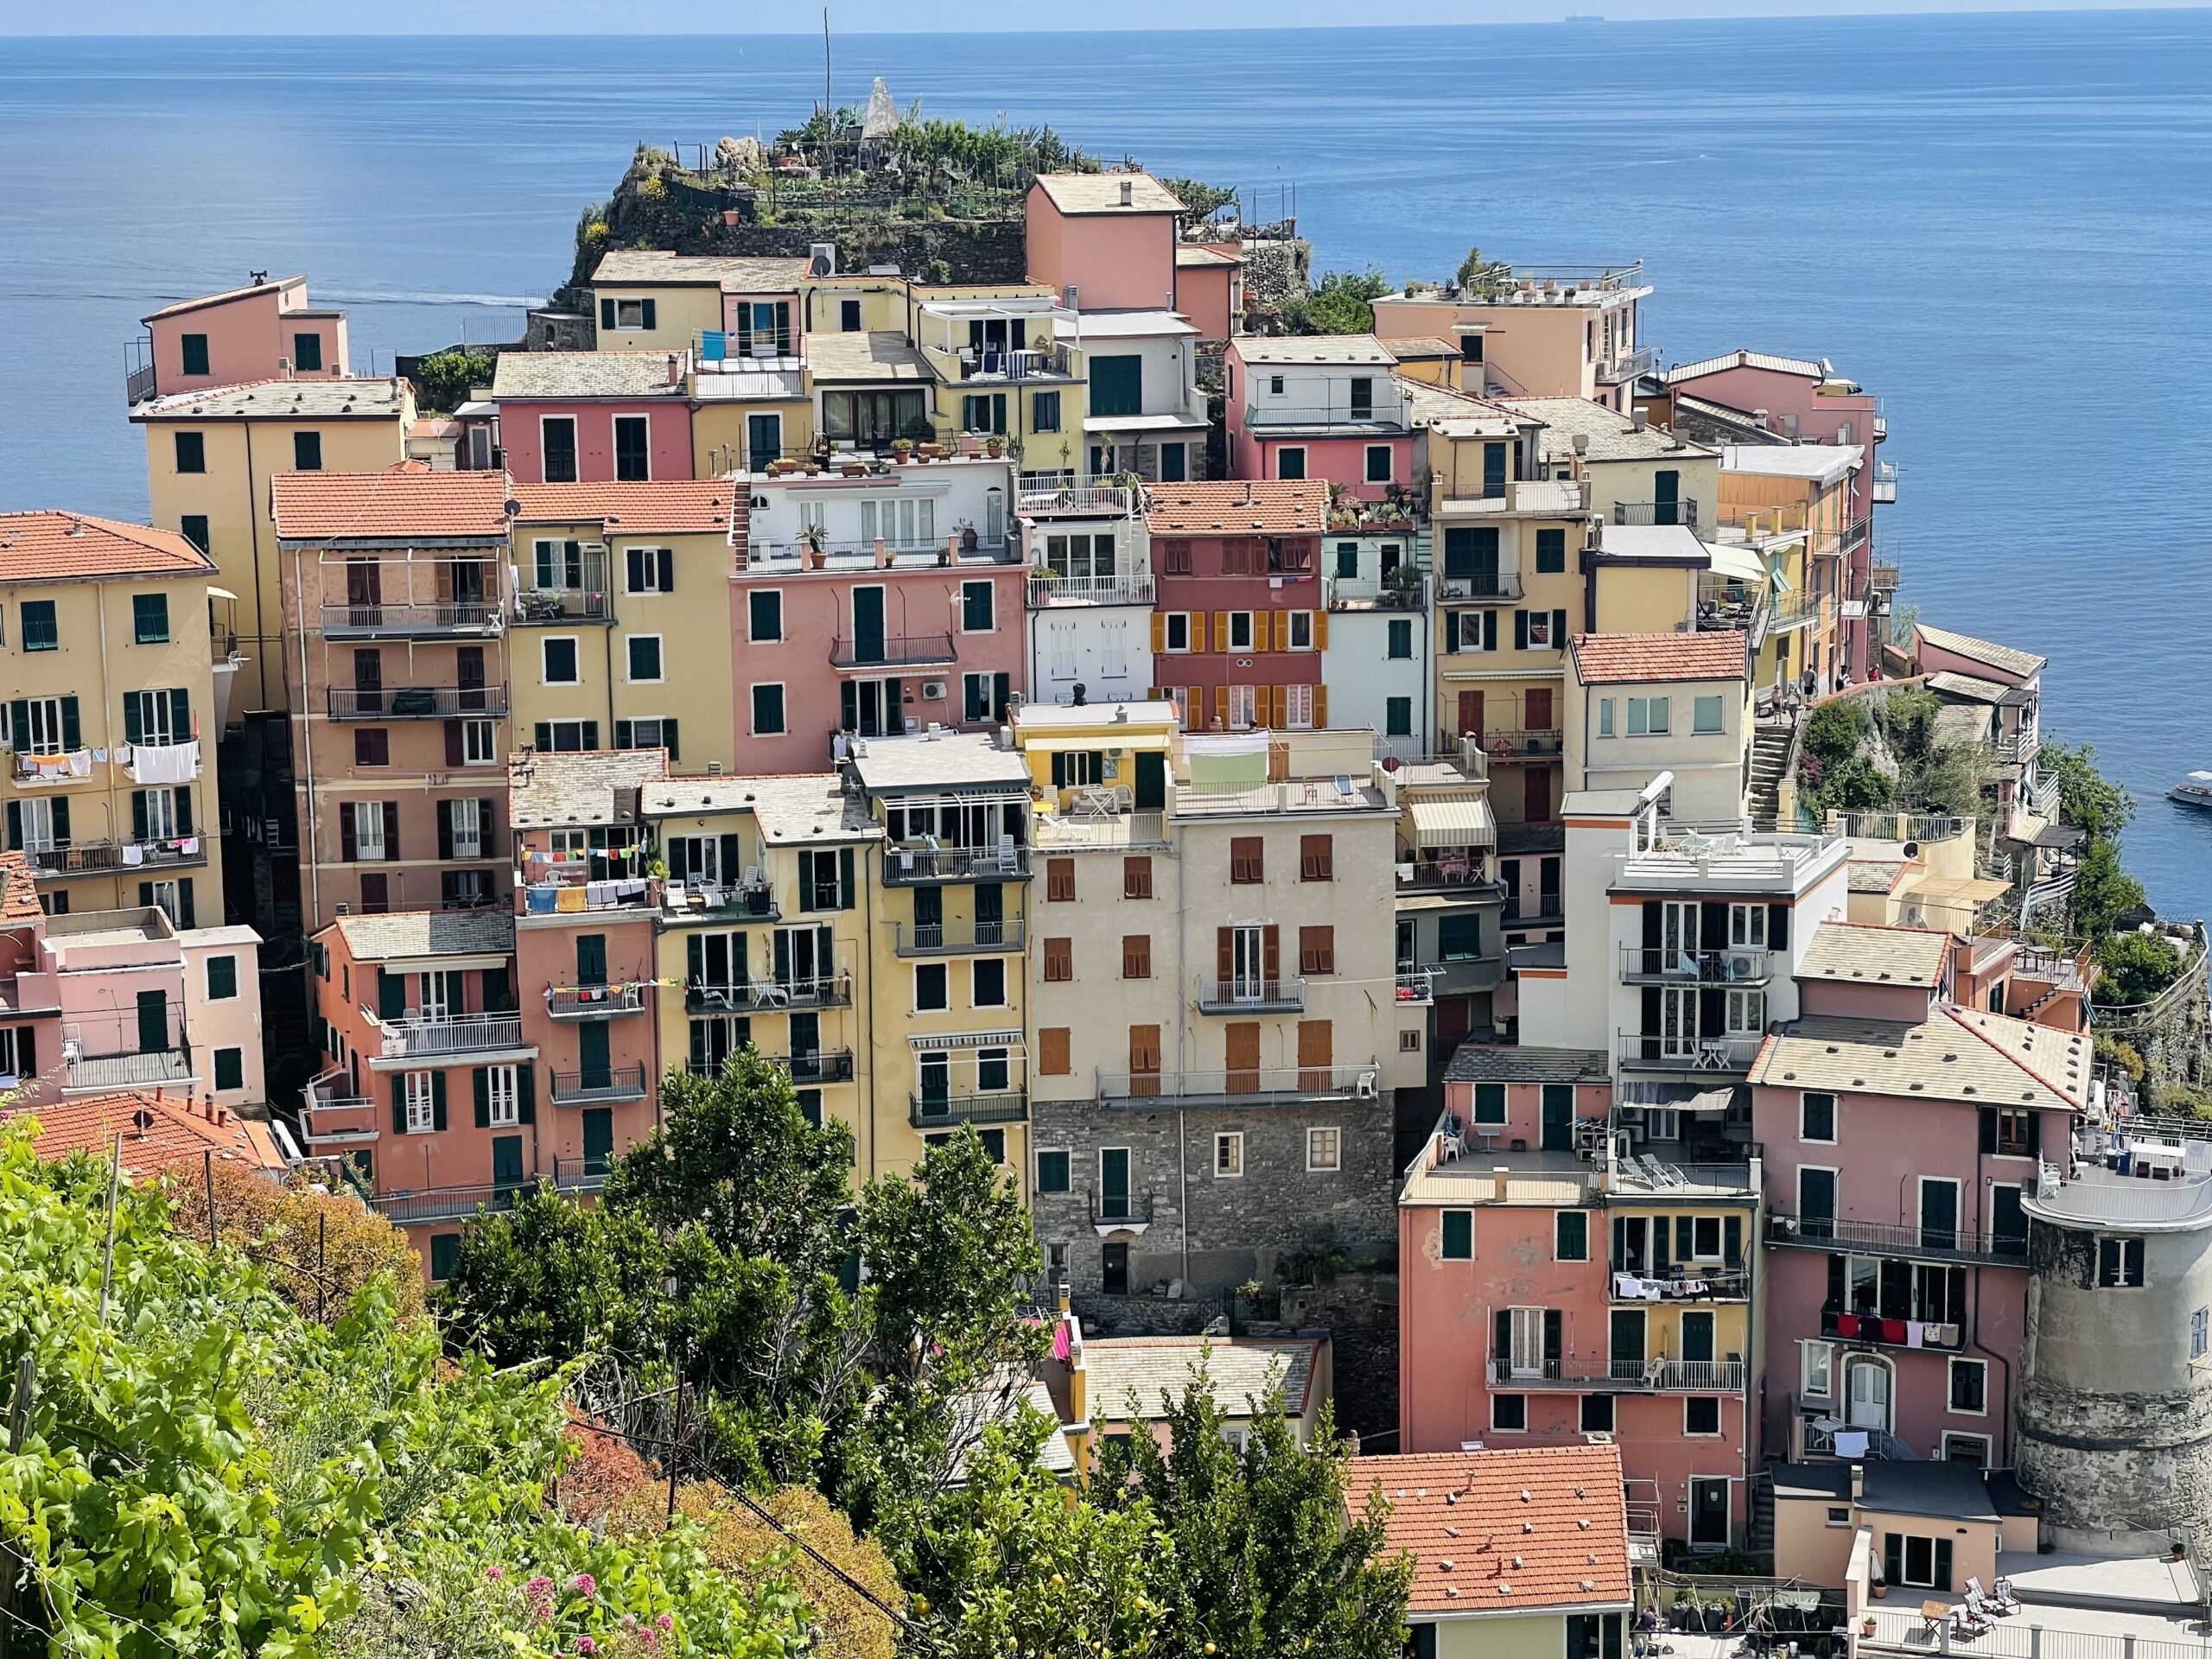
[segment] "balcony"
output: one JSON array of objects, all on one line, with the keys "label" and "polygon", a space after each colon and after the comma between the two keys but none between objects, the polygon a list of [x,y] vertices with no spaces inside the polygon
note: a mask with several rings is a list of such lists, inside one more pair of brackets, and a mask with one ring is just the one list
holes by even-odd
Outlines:
[{"label": "balcony", "polygon": [[1486,872],[1483,857],[1475,849],[1457,856],[1419,858],[1401,861],[1395,865],[1397,891],[1444,890],[1471,899],[1503,900],[1503,887]]},{"label": "balcony", "polygon": [[86,1054],[77,1051],[75,1039],[65,1037],[63,1053],[65,1074],[62,1087],[64,1095],[143,1088],[182,1088],[188,1095],[195,1082],[188,1046],[178,1039],[169,1047],[120,1053]]},{"label": "balcony", "polygon": [[1678,1263],[1665,1274],[1632,1273],[1615,1262],[1610,1283],[1610,1298],[1615,1304],[1650,1306],[1655,1300],[1660,1303],[1726,1303],[1748,1300],[1751,1274],[1740,1263]]},{"label": "balcony", "polygon": [[454,1059],[470,1054],[525,1049],[519,1014],[511,1013],[461,1014],[447,1018],[425,1018],[417,1014],[397,1020],[381,1020],[372,1008],[362,1007],[364,1017],[381,1030],[381,1060]]},{"label": "balcony", "polygon": [[615,1154],[601,1154],[574,1158],[556,1158],[555,1163],[554,1185],[563,1194],[595,1192],[601,1189],[611,1172]]},{"label": "balcony", "polygon": [[1017,562],[1018,548],[1011,539],[982,540],[967,546],[962,537],[933,538],[926,543],[900,543],[880,538],[871,541],[822,538],[765,539],[749,543],[740,576],[781,578],[807,573],[858,573],[878,569],[952,569],[1007,564]]},{"label": "balcony", "polygon": [[[779,921],[783,917],[770,885],[764,881],[748,887],[735,882],[726,884],[693,876],[680,883],[671,881],[664,891],[661,920],[664,925],[685,922]],[[816,908],[836,908],[835,899]]]},{"label": "balcony", "polygon": [[1893,594],[1900,586],[1901,567],[1895,563],[1870,563],[1868,581],[1870,591],[1877,594]]},{"label": "balcony", "polygon": [[1764,984],[1770,978],[1770,954],[1763,948],[1685,950],[1621,945],[1621,982],[1627,984],[1672,983],[1726,986]]},{"label": "balcony", "polygon": [[1916,1348],[1950,1352],[1961,1351],[1966,1345],[1958,1323],[1885,1318],[1875,1314],[1850,1314],[1830,1306],[1821,1309],[1821,1331],[1823,1337],[1874,1346],[1900,1349]]},{"label": "balcony", "polygon": [[547,1016],[556,1020],[573,1020],[639,1014],[645,1012],[645,988],[639,984],[549,988],[545,993]]},{"label": "balcony", "polygon": [[1437,598],[1446,603],[1491,603],[1520,600],[1523,595],[1522,575],[1517,570],[1452,575],[1448,571],[1437,581]]},{"label": "balcony", "polygon": [[1000,881],[1028,878],[1030,849],[1023,845],[1010,842],[988,848],[933,848],[887,847],[883,854],[883,880],[887,887],[971,881]]},{"label": "balcony", "polygon": [[327,716],[334,721],[426,720],[474,716],[500,718],[508,713],[508,694],[503,686],[432,686],[423,685],[372,689],[331,687],[327,690]]},{"label": "balcony", "polygon": [[1678,525],[1695,530],[1699,524],[1699,509],[1695,499],[1679,499],[1674,501],[1614,502],[1611,523],[1623,526],[1663,526]]},{"label": "balcony", "polygon": [[1446,498],[1437,505],[1439,519],[1453,519],[1465,517],[1489,518],[1517,515],[1560,517],[1579,514],[1587,508],[1590,493],[1586,481],[1557,479],[1506,481],[1496,493]]},{"label": "balcony", "polygon": [[88,747],[73,751],[31,753],[19,749],[12,750],[9,772],[18,790],[63,788],[91,780],[95,765]]},{"label": "balcony", "polygon": [[1154,1213],[1154,1197],[1149,1192],[1141,1194],[1124,1192],[1099,1192],[1095,1187],[1088,1192],[1090,1223],[1100,1234],[1120,1230],[1141,1232],[1150,1226]]},{"label": "balcony", "polygon": [[1025,947],[1026,925],[1024,918],[1017,917],[998,921],[980,921],[966,925],[948,926],[943,924],[893,924],[894,955],[907,958],[1020,952]]},{"label": "balcony", "polygon": [[1027,1097],[1025,1090],[1009,1090],[962,1096],[933,1097],[910,1093],[910,1124],[918,1129],[936,1129],[962,1124],[1003,1124],[1027,1121]]},{"label": "balcony", "polygon": [[1045,609],[1060,607],[1152,606],[1155,598],[1154,579],[1147,575],[1071,577],[1039,574],[1029,577],[1026,600],[1030,609]]},{"label": "balcony", "polygon": [[182,784],[198,779],[201,774],[202,760],[200,744],[195,740],[176,743],[156,745],[141,743],[130,746],[130,758],[122,764],[124,772],[133,783],[157,785]]},{"label": "balcony", "polygon": [[1489,1362],[1491,1386],[1518,1390],[1549,1390],[1721,1393],[1741,1392],[1747,1368],[1743,1361],[1683,1361],[1658,1357],[1649,1359],[1598,1360],[1515,1358],[1491,1353]]},{"label": "balcony", "polygon": [[855,1061],[851,1050],[815,1049],[785,1054],[764,1055],[765,1059],[787,1071],[796,1086],[804,1087],[853,1081],[855,1075]]},{"label": "balcony", "polygon": [[1872,499],[1876,503],[1895,504],[1897,498],[1897,469],[1894,463],[1878,461],[1872,486]]},{"label": "balcony", "polygon": [[126,397],[128,406],[133,407],[153,397],[156,391],[156,370],[151,361],[126,365]]},{"label": "balcony", "polygon": [[1806,1217],[1771,1211],[1767,1216],[1766,1241],[1770,1246],[1811,1249],[1835,1255],[1850,1250],[1913,1259],[2025,1264],[2028,1243],[2024,1234],[1998,1235],[1960,1229],[1926,1226],[1916,1222],[1879,1223],[1846,1217]]},{"label": "balcony", "polygon": [[768,1011],[804,1010],[849,1006],[852,1000],[852,980],[849,973],[836,972],[813,976],[792,976],[755,982],[748,988],[753,1007]]},{"label": "balcony", "polygon": [[1433,1003],[1438,974],[1433,969],[1402,967],[1396,969],[1395,978],[1395,997],[1399,1005],[1424,1006]]},{"label": "balcony", "polygon": [[601,587],[529,588],[516,595],[511,620],[516,626],[537,626],[582,624],[604,624],[613,622],[611,594]]},{"label": "balcony", "polygon": [[302,1139],[310,1147],[370,1144],[378,1141],[391,1110],[389,1103],[357,1096],[338,1096],[329,1092],[327,1084],[310,1087],[302,1117]]},{"label": "balcony", "polygon": [[1759,1034],[1727,1034],[1707,1037],[1624,1033],[1618,1033],[1618,1056],[1622,1064],[1637,1069],[1725,1074],[1745,1072],[1749,1069],[1764,1038]]},{"label": "balcony", "polygon": [[[658,880],[639,876],[612,876],[597,880],[589,879],[589,865],[581,862],[565,867],[563,874],[553,879],[534,880],[518,890],[524,905],[518,915],[531,921],[575,919],[620,910],[652,911],[661,901],[661,883]],[[537,855],[531,855],[533,866],[541,870],[548,867]]]},{"label": "balcony", "polygon": [[1545,761],[1558,758],[1563,752],[1563,733],[1558,728],[1516,728],[1485,732],[1480,739],[1492,763]]},{"label": "balcony", "polygon": [[1653,370],[1658,362],[1656,347],[1646,346],[1617,354],[1609,363],[1601,363],[1597,365],[1596,378],[1600,385],[1614,385],[1634,380]]},{"label": "balcony", "polygon": [[1380,1065],[1298,1066],[1177,1072],[1097,1072],[1097,1103],[1109,1109],[1147,1110],[1207,1105],[1250,1107],[1378,1098],[1380,1088]]},{"label": "balcony", "polygon": [[1030,830],[1039,849],[1079,848],[1135,849],[1167,848],[1165,812],[1155,810],[1117,810],[1077,817],[1052,815],[1037,817]]},{"label": "balcony", "polygon": [[1137,512],[1142,493],[1122,486],[1093,482],[1077,482],[1072,473],[1063,474],[1023,474],[1017,484],[1016,511],[1019,516],[1050,518],[1073,516],[1132,517]]},{"label": "balcony", "polygon": [[145,842],[80,840],[26,849],[25,855],[35,875],[44,879],[204,866],[207,861],[206,842],[196,836]]},{"label": "balcony", "polygon": [[874,636],[863,639],[834,636],[830,646],[829,659],[833,668],[844,671],[951,666],[958,661],[951,633],[946,632]]},{"label": "balcony", "polygon": [[1306,981],[1301,977],[1282,978],[1229,978],[1201,977],[1198,982],[1197,1002],[1201,1014],[1233,1015],[1249,1014],[1303,1012],[1306,1005]]},{"label": "balcony", "polygon": [[497,602],[471,601],[433,603],[325,603],[321,607],[322,633],[328,639],[394,639],[453,638],[474,639],[495,637],[502,631],[503,618]]},{"label": "balcony", "polygon": [[987,349],[979,354],[966,347],[959,354],[960,379],[963,383],[1002,383],[1030,379],[1071,379],[1076,376],[1068,346],[1056,342],[1043,346],[1018,349]]},{"label": "balcony", "polygon": [[1996,740],[1993,747],[1996,757],[2000,762],[2024,765],[2040,752],[2040,729],[2032,727],[2024,730],[2004,734]]},{"label": "balcony", "polygon": [[645,1064],[573,1071],[556,1071],[552,1074],[551,1097],[555,1106],[590,1106],[640,1101],[649,1096],[649,1073]]},{"label": "balcony", "polygon": [[1427,578],[1402,566],[1392,575],[1395,580],[1380,583],[1353,577],[1329,577],[1325,583],[1325,603],[1330,611],[1341,613],[1418,612],[1425,608],[1427,601]]}]

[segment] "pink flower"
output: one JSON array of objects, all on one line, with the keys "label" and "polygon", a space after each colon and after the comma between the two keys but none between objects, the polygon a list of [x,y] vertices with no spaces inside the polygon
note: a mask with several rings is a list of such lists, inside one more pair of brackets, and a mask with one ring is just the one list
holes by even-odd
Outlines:
[{"label": "pink flower", "polygon": [[664,1632],[672,1630],[672,1617],[670,1613],[664,1612],[657,1617],[654,1622],[658,1629]]},{"label": "pink flower", "polygon": [[595,1597],[596,1586],[595,1579],[588,1573],[580,1573],[572,1579],[569,1585],[569,1589],[588,1599]]},{"label": "pink flower", "polygon": [[647,1653],[658,1652],[661,1635],[658,1630],[651,1627],[646,1627],[638,1632],[640,1643]]},{"label": "pink flower", "polygon": [[488,1580],[498,1581],[504,1578],[505,1570],[501,1567],[495,1565],[486,1568],[486,1575]]},{"label": "pink flower", "polygon": [[597,1644],[590,1636],[579,1636],[575,1642],[574,1649],[577,1654],[587,1656],[594,1655],[597,1651]]}]

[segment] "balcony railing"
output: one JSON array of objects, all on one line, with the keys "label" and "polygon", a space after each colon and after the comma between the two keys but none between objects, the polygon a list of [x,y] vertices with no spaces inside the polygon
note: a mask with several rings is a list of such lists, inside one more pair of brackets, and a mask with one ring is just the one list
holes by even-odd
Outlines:
[{"label": "balcony railing", "polygon": [[1016,917],[996,921],[978,921],[968,925],[949,926],[944,924],[893,924],[894,954],[902,957],[912,957],[1017,952],[1025,949],[1026,925],[1024,918]]},{"label": "balcony railing", "polygon": [[1020,880],[1029,875],[1029,849],[1023,844],[982,848],[922,848],[887,847],[883,853],[884,881],[888,887],[953,881]]},{"label": "balcony railing", "polygon": [[1900,587],[1901,569],[1899,564],[1875,563],[1870,565],[1868,582],[1870,590],[1876,594],[1892,594]]},{"label": "balcony railing", "polygon": [[1517,569],[1470,575],[1452,575],[1448,571],[1436,581],[1437,596],[1441,602],[1485,602],[1519,600],[1523,594],[1522,575]]},{"label": "balcony railing", "polygon": [[1279,978],[1222,979],[1207,976],[1198,980],[1197,1000],[1201,1014],[1225,1014],[1300,1012],[1306,1007],[1306,981],[1301,977]]},{"label": "balcony railing", "polygon": [[650,1082],[647,1065],[642,1063],[628,1066],[616,1066],[594,1071],[556,1071],[552,1076],[552,1101],[557,1106],[583,1106],[638,1101],[647,1097]]},{"label": "balcony railing", "polygon": [[1742,1361],[1684,1361],[1659,1357],[1648,1359],[1533,1359],[1497,1355],[1492,1351],[1489,1363],[1492,1385],[1509,1389],[1597,1389],[1616,1390],[1718,1393],[1740,1392],[1747,1369]]},{"label": "balcony railing", "polygon": [[807,1086],[852,1081],[855,1076],[855,1059],[850,1049],[817,1049],[765,1056],[769,1062],[785,1069],[797,1086]]},{"label": "balcony railing", "polygon": [[1877,503],[1894,504],[1897,499],[1897,468],[1894,463],[1878,461],[1872,485],[1872,499]]},{"label": "balcony railing", "polygon": [[1401,891],[1437,888],[1462,893],[1470,899],[1493,898],[1503,899],[1503,887],[1486,873],[1483,858],[1471,849],[1461,857],[1414,859],[1398,862],[1396,887]]},{"label": "balcony railing", "polygon": [[37,876],[61,877],[201,865],[207,862],[206,842],[197,836],[146,842],[80,840],[26,849],[25,855]]},{"label": "balcony railing", "polygon": [[519,1048],[524,1046],[520,1015],[510,1013],[461,1014],[447,1018],[410,1017],[397,1020],[380,1020],[372,1009],[363,1007],[363,1014],[381,1028],[383,1058],[416,1058]]},{"label": "balcony railing", "polygon": [[1965,1346],[1960,1323],[1885,1318],[1875,1314],[1852,1314],[1825,1306],[1820,1313],[1822,1337],[1875,1345],[1899,1348],[1916,1347],[1956,1352]]},{"label": "balcony railing", "polygon": [[372,689],[333,687],[327,689],[327,715],[334,721],[438,719],[472,716],[502,718],[508,713],[507,693],[504,686],[404,686]]},{"label": "balcony railing", "polygon": [[1656,347],[1646,346],[1617,354],[1609,363],[1602,363],[1598,366],[1597,378],[1601,384],[1618,385],[1633,380],[1652,370],[1657,363]]},{"label": "balcony railing", "polygon": [[324,604],[321,607],[322,632],[327,638],[385,638],[488,637],[500,632],[503,620],[499,606],[494,602]]},{"label": "balcony railing", "polygon": [[1881,1223],[1847,1217],[1802,1217],[1770,1211],[1765,1237],[1770,1245],[1815,1249],[1834,1254],[1853,1249],[1897,1256],[1928,1259],[2026,1262],[2027,1244],[2024,1234],[1999,1235],[1954,1227],[1932,1227],[1916,1222]]},{"label": "balcony railing", "polygon": [[1034,610],[1058,606],[1082,606],[1152,605],[1155,597],[1154,578],[1147,575],[1081,577],[1063,577],[1032,575],[1027,584],[1027,606]]},{"label": "balcony railing", "polygon": [[1195,1071],[1097,1072],[1097,1096],[1103,1105],[1150,1110],[1160,1103],[1269,1105],[1318,1101],[1376,1098],[1380,1091],[1380,1067],[1372,1064],[1355,1065],[1290,1066]]},{"label": "balcony railing", "polygon": [[1118,1227],[1148,1227],[1153,1217],[1154,1200],[1151,1192],[1107,1192],[1103,1193],[1094,1187],[1089,1191],[1089,1210],[1093,1227],[1109,1230]]},{"label": "balcony railing", "polygon": [[548,988],[545,995],[548,1016],[556,1020],[579,1020],[642,1014],[645,1009],[645,988],[640,984]]},{"label": "balcony railing", "polygon": [[317,1089],[310,1090],[302,1120],[302,1137],[309,1147],[371,1143],[379,1139],[391,1109],[389,1103],[357,1096],[333,1096]]},{"label": "balcony railing", "polygon": [[2003,762],[2024,764],[2040,752],[2040,728],[2031,727],[2024,730],[1999,735],[1993,746],[1997,759]]},{"label": "balcony railing", "polygon": [[189,1047],[181,1042],[162,1049],[117,1054],[80,1054],[70,1057],[65,1046],[65,1090],[79,1091],[189,1084],[194,1079]]},{"label": "balcony railing", "polygon": [[1491,731],[1481,734],[1483,747],[1493,762],[1556,759],[1563,751],[1563,734],[1559,728],[1518,728]]},{"label": "balcony railing", "polygon": [[1692,950],[1620,946],[1622,982],[1634,984],[1666,982],[1723,986],[1764,983],[1770,976],[1770,954],[1765,949],[1735,947]]},{"label": "balcony railing", "polygon": [[1401,1004],[1424,1005],[1433,1001],[1437,972],[1432,969],[1400,967],[1395,973],[1395,1000]]},{"label": "balcony railing", "polygon": [[963,348],[959,356],[962,382],[1010,381],[1041,378],[1069,378],[1073,376],[1072,360],[1067,346],[1056,342],[1041,347],[989,350],[977,353]]},{"label": "balcony railing", "polygon": [[1016,499],[1017,513],[1026,517],[1050,518],[1081,515],[1131,516],[1135,512],[1141,493],[1124,486],[1107,484],[1054,483],[1045,475],[1024,475],[1019,485]]},{"label": "balcony railing", "polygon": [[832,638],[828,656],[832,666],[839,670],[910,668],[952,665],[957,659],[951,633],[946,632],[877,636],[861,639],[841,635]]},{"label": "balcony railing", "polygon": [[1624,1033],[1618,1033],[1618,1058],[1624,1064],[1643,1069],[1726,1073],[1748,1071],[1764,1039],[1757,1034],[1728,1034],[1704,1037]]},{"label": "balcony railing", "polygon": [[962,1096],[932,1097],[910,1093],[910,1124],[918,1129],[939,1128],[963,1123],[997,1124],[1025,1122],[1027,1116],[1027,1097],[1025,1090],[1013,1090]]},{"label": "balcony railing", "polygon": [[[587,865],[576,865],[574,880],[565,874],[557,879],[533,880],[518,890],[521,901],[519,913],[532,917],[575,916],[624,909],[652,910],[660,903],[662,884],[658,879],[637,876],[610,876],[596,880],[588,879]],[[542,872],[549,867],[533,857],[531,868]]]},{"label": "balcony railing", "polygon": [[511,1183],[472,1185],[378,1193],[370,1200],[376,1211],[395,1224],[422,1224],[470,1219],[480,1211],[512,1209],[523,1195],[533,1190],[536,1182],[527,1179]]},{"label": "balcony railing", "polygon": [[765,1010],[814,1009],[849,1005],[853,996],[850,974],[834,972],[811,976],[791,976],[753,982],[748,988],[753,1007]]},{"label": "balcony railing", "polygon": [[1427,578],[1415,575],[1402,585],[1389,585],[1357,578],[1330,577],[1325,585],[1325,603],[1329,610],[1341,612],[1360,611],[1418,612],[1427,606]]},{"label": "balcony railing", "polygon": [[593,1192],[601,1190],[610,1174],[615,1154],[609,1153],[572,1158],[556,1158],[554,1181],[556,1189],[565,1193]]},{"label": "balcony railing", "polygon": [[1618,525],[1679,525],[1695,530],[1699,524],[1699,510],[1696,499],[1686,498],[1669,502],[1645,501],[1614,503],[1611,522]]},{"label": "balcony railing", "polygon": [[611,594],[602,588],[527,588],[516,596],[512,618],[515,626],[525,626],[612,621]]}]

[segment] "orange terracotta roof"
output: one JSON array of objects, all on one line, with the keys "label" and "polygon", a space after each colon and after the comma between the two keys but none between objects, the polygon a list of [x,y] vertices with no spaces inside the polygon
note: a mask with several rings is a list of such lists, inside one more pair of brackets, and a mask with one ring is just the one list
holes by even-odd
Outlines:
[{"label": "orange terracotta roof", "polygon": [[0,582],[18,582],[79,580],[111,575],[164,575],[183,576],[214,574],[214,563],[177,532],[57,509],[0,513]]},{"label": "orange terracotta roof", "polygon": [[280,541],[379,540],[414,537],[504,539],[508,531],[505,505],[511,486],[505,473],[414,471],[404,463],[383,471],[365,474],[284,473],[271,480],[271,501]]},{"label": "orange terracotta roof", "polygon": [[623,532],[700,533],[728,531],[735,487],[728,480],[680,480],[516,485],[517,522],[553,524],[600,521]]},{"label": "orange terracotta roof", "polygon": [[269,1126],[226,1112],[226,1122],[210,1122],[187,1096],[139,1090],[82,1096],[49,1103],[5,1115],[34,1116],[39,1124],[35,1149],[42,1159],[59,1160],[79,1149],[104,1158],[111,1154],[117,1134],[123,1135],[123,1166],[137,1175],[150,1173],[181,1164],[198,1165],[211,1148],[218,1158],[277,1173],[287,1166]]},{"label": "orange terracotta roof", "polygon": [[1390,1549],[1412,1553],[1416,1564],[1408,1608],[1414,1618],[1626,1605],[1632,1597],[1623,1480],[1618,1446],[1586,1445],[1358,1459],[1347,1468],[1346,1493],[1356,1511],[1376,1484],[1391,1506],[1386,1526]]},{"label": "orange terracotta roof", "polygon": [[1147,486],[1148,524],[1154,534],[1319,534],[1326,528],[1328,494],[1325,480],[1221,480]]},{"label": "orange terracotta roof", "polygon": [[40,920],[44,913],[37,900],[34,876],[24,852],[11,850],[0,853],[0,924],[10,925]]},{"label": "orange terracotta roof", "polygon": [[1577,673],[1583,684],[1741,679],[1745,672],[1745,633],[1728,632],[1579,635],[1572,640]]}]

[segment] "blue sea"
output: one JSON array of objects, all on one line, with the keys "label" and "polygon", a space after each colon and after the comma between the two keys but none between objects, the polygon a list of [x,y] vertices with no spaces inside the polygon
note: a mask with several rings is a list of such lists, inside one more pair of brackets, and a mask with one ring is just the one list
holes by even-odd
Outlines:
[{"label": "blue sea", "polygon": [[[2212,915],[2212,816],[2190,817],[2162,794],[2183,771],[2212,766],[2212,424],[2199,400],[2212,347],[2212,13],[2164,11],[1277,32],[839,38],[832,67],[840,101],[862,100],[874,74],[933,113],[1052,125],[1096,155],[1243,187],[1255,212],[1294,209],[1322,268],[1378,266],[1393,279],[1451,271],[1471,244],[1516,262],[1643,260],[1655,288],[1647,332],[1675,362],[1745,346],[1832,359],[1883,398],[1901,486],[1882,534],[1924,617],[2048,654],[2046,726],[2088,743],[2143,802],[2126,854],[2164,910]],[[0,506],[65,505],[126,516],[145,512],[141,443],[123,416],[124,350],[143,312],[264,270],[309,273],[315,298],[351,309],[356,361],[517,334],[523,308],[566,276],[577,212],[608,191],[633,147],[774,130],[803,117],[823,85],[818,39],[738,38],[0,41]]]}]

